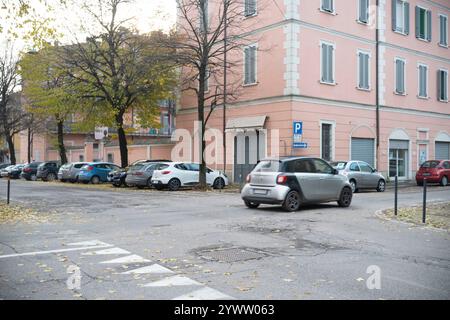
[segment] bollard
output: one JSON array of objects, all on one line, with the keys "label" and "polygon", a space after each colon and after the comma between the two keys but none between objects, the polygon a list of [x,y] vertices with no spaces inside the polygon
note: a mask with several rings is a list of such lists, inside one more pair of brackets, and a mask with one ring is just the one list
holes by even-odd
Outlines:
[{"label": "bollard", "polygon": [[9,205],[10,201],[10,177],[8,177],[7,184],[7,205]]},{"label": "bollard", "polygon": [[426,210],[427,192],[427,179],[424,179],[423,182],[423,208],[422,223],[426,224]]},{"label": "bollard", "polygon": [[395,216],[397,216],[398,208],[398,177],[396,174],[395,178],[394,187],[395,185],[394,198],[394,212]]}]

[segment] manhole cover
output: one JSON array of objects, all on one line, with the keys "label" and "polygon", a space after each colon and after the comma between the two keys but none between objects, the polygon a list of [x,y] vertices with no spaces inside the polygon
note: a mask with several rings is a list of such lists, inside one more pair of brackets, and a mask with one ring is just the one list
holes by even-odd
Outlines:
[{"label": "manhole cover", "polygon": [[241,247],[237,248],[227,248],[210,250],[206,250],[198,252],[198,253],[203,259],[222,262],[235,262],[251,260],[260,259],[268,256],[268,254],[257,249],[253,248],[246,248]]}]

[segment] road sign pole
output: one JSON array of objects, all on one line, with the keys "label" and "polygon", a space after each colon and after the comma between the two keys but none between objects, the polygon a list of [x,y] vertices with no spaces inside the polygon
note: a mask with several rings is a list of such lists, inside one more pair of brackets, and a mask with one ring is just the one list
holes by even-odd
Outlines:
[{"label": "road sign pole", "polygon": [[7,205],[9,205],[10,201],[10,177],[8,177],[7,184]]},{"label": "road sign pole", "polygon": [[422,223],[426,224],[426,211],[427,193],[427,179],[424,179],[423,182],[423,208]]},{"label": "road sign pole", "polygon": [[395,189],[394,194],[394,212],[395,216],[397,216],[398,210],[398,177],[396,174],[395,178],[395,182],[394,185]]}]

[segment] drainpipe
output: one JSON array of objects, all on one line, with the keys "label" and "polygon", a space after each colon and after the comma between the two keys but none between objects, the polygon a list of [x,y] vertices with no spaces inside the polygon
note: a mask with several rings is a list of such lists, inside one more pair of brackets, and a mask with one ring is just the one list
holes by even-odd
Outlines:
[{"label": "drainpipe", "polygon": [[224,49],[223,66],[224,70],[223,81],[224,82],[223,87],[223,172],[226,173],[227,165],[226,167],[227,162],[226,139],[226,115],[227,93],[227,26],[227,20],[228,0],[224,0],[224,10],[223,14],[224,24]]},{"label": "drainpipe", "polygon": [[379,18],[380,20],[379,9],[379,0],[376,0],[376,18],[377,16],[376,25],[376,87],[375,91],[376,95],[376,157],[377,167],[379,167],[379,156],[380,136],[380,100],[379,93],[380,95],[379,88],[379,31],[380,23]]}]

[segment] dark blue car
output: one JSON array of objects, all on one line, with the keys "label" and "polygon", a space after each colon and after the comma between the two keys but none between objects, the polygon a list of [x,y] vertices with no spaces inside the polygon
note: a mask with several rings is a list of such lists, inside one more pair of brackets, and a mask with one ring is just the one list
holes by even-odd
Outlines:
[{"label": "dark blue car", "polygon": [[79,172],[78,179],[80,182],[97,184],[101,182],[107,182],[107,177],[109,172],[113,170],[117,170],[121,168],[115,164],[104,162],[92,162],[83,166]]}]

